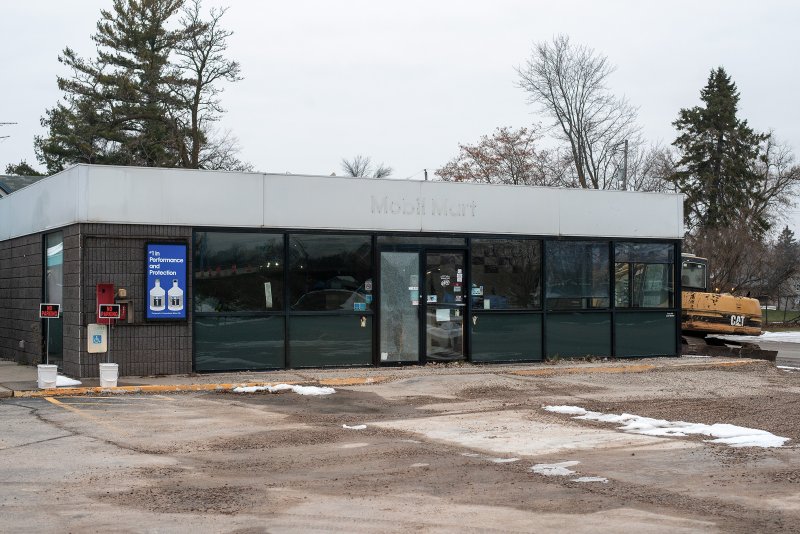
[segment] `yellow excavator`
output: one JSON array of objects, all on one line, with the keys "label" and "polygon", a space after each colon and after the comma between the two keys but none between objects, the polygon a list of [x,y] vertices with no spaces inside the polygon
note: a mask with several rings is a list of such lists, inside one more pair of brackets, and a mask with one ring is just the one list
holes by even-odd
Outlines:
[{"label": "yellow excavator", "polygon": [[778,351],[761,350],[756,344],[719,339],[713,335],[732,335],[759,336],[762,331],[762,316],[760,304],[757,299],[709,291],[708,260],[691,254],[682,254],[681,282],[682,288],[682,353],[687,354],[700,354],[714,356],[730,356],[763,359],[774,361]]}]

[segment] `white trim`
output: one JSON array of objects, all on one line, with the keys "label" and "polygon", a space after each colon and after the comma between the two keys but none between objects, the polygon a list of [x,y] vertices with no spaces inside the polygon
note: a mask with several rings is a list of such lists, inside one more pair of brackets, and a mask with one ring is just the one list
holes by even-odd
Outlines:
[{"label": "white trim", "polygon": [[568,236],[587,236],[680,239],[683,235],[683,195],[424,181],[149,168],[78,165],[6,196],[0,204],[0,241],[82,222],[153,225],[208,226],[252,228],[327,229],[378,231],[439,232]]}]

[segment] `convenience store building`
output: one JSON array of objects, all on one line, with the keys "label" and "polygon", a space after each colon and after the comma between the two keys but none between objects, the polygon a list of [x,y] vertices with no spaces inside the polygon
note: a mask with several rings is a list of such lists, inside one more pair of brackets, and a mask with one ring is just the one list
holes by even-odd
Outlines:
[{"label": "convenience store building", "polygon": [[[515,362],[593,355],[615,357],[674,356],[679,352],[680,314],[679,258],[683,231],[681,195],[398,180],[79,165],[0,198],[0,357],[27,363],[40,363],[49,344],[49,359],[75,378],[95,376],[105,354],[89,353],[88,325],[95,323],[99,300],[120,301],[128,315],[111,329],[111,358],[126,376],[230,370],[411,364],[434,361]],[[39,302],[61,303],[62,318],[45,323],[37,315]]]}]

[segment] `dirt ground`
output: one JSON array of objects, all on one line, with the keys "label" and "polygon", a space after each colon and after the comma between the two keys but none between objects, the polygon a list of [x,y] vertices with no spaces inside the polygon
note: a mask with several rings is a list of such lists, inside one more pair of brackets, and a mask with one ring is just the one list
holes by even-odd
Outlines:
[{"label": "dirt ground", "polygon": [[[641,373],[576,374],[541,377],[517,376],[507,372],[442,370],[375,385],[337,389],[333,395],[201,393],[169,395],[46,399],[10,399],[0,404],[0,531],[85,532],[520,532],[800,532],[800,374],[761,364],[738,368],[703,370],[668,369]],[[611,424],[577,420],[541,409],[550,404],[700,423],[729,423],[768,431],[792,439],[782,448],[737,448],[705,442],[702,437],[666,438],[624,433]],[[571,461],[572,476],[545,476],[531,472],[532,465]],[[575,482],[575,477],[603,477],[608,482]]]}]

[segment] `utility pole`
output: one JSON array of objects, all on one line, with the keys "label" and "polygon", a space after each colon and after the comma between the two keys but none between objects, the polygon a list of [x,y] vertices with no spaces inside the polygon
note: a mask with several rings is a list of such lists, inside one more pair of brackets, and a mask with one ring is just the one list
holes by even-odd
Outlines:
[{"label": "utility pole", "polygon": [[626,139],[624,142],[624,150],[623,173],[623,190],[627,191],[627,181],[628,159],[628,153],[629,141]]}]

